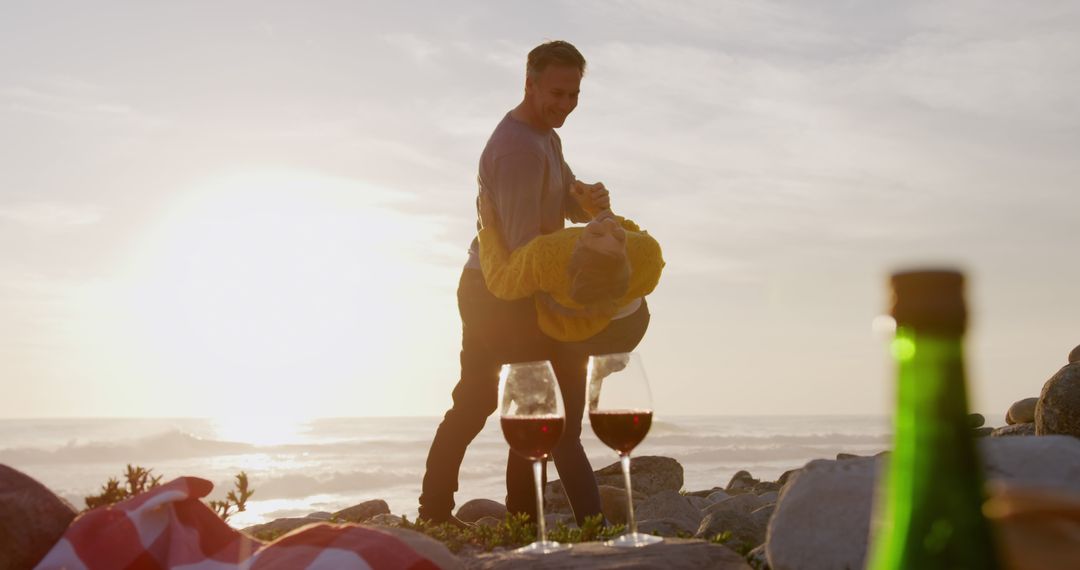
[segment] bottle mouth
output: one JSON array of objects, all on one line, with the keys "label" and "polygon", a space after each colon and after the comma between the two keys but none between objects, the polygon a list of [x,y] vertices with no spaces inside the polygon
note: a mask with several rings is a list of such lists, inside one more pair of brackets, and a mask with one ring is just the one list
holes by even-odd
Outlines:
[{"label": "bottle mouth", "polygon": [[920,329],[951,333],[961,333],[966,330],[967,320],[967,312],[964,297],[964,277],[961,272],[951,269],[927,269],[897,272],[891,276],[893,300],[891,313],[898,326],[909,326]]}]

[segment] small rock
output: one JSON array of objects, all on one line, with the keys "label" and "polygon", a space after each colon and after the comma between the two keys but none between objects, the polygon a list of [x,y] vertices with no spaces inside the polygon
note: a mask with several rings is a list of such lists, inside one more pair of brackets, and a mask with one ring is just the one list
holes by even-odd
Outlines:
[{"label": "small rock", "polygon": [[370,500],[336,512],[332,514],[336,519],[351,522],[362,522],[375,516],[381,514],[387,514],[391,512],[385,500],[377,499],[375,500]]},{"label": "small rock", "polygon": [[688,533],[694,533],[698,528],[703,517],[702,512],[691,504],[686,498],[673,491],[665,491],[656,494],[643,501],[640,505],[635,507],[635,515],[638,520],[667,519],[677,521],[681,529]]},{"label": "small rock", "polygon": [[367,520],[366,524],[384,527],[399,527],[403,526],[403,520],[401,516],[387,513],[388,514],[379,514]]},{"label": "small rock", "polygon": [[695,537],[705,539],[710,539],[724,532],[731,532],[731,539],[726,544],[733,547],[754,547],[765,542],[767,525],[761,521],[761,517],[756,517],[750,514],[732,511],[718,511],[708,515],[702,520]]},{"label": "small rock", "polygon": [[778,483],[769,481],[763,481],[756,484],[753,488],[753,492],[758,495],[770,492],[776,492],[780,490],[782,486]]},{"label": "small rock", "polygon": [[37,564],[60,538],[77,514],[72,505],[59,497],[35,479],[13,468],[0,464],[0,568],[31,568]]},{"label": "small rock", "polygon": [[740,470],[732,476],[732,478],[725,489],[728,493],[754,489],[752,488],[761,481],[753,478],[751,474],[744,470]]},{"label": "small rock", "polygon": [[1076,346],[1070,353],[1068,357],[1069,364],[1070,363],[1080,362],[1080,345]]},{"label": "small rock", "polygon": [[1010,425],[1024,423],[1029,423],[1034,422],[1035,415],[1035,411],[1039,398],[1032,397],[1023,399],[1016,402],[1010,406],[1006,416],[1006,423]]},{"label": "small rock", "polygon": [[1035,412],[1035,422],[1037,435],[1059,434],[1080,437],[1080,363],[1073,363],[1063,367],[1044,384]]},{"label": "small rock", "polygon": [[[657,456],[633,457],[631,464],[631,486],[636,497],[639,493],[647,496],[666,490],[678,491],[682,489],[684,478],[683,467],[675,459]],[[620,462],[616,462],[594,472],[598,485],[615,487],[621,489],[625,488],[625,481]],[[560,480],[549,481],[545,488],[545,510],[549,500],[553,508],[570,510],[565,498],[565,492]]]},{"label": "small rock", "polygon": [[456,514],[457,518],[465,522],[475,522],[484,517],[492,517],[501,520],[506,518],[507,510],[504,505],[496,501],[488,499],[475,499],[468,501],[459,508]]},{"label": "small rock", "polygon": [[712,504],[714,504],[727,499],[733,496],[722,490],[718,490],[705,497]]},{"label": "small rock", "polygon": [[714,504],[707,508],[701,512],[705,515],[723,511],[732,512],[743,514],[748,514],[765,505],[758,496],[751,493],[744,494],[736,495]]},{"label": "small rock", "polygon": [[780,494],[776,491],[771,491],[773,492],[764,493],[758,496],[758,499],[766,505],[776,503]]},{"label": "small rock", "polygon": [[754,548],[747,554],[746,559],[752,568],[759,570],[770,570],[764,544]]},{"label": "small rock", "polygon": [[685,494],[689,496],[694,496],[706,498],[713,493],[717,491],[724,490],[720,487],[714,487],[710,489],[688,492]]},{"label": "small rock", "polygon": [[672,519],[650,519],[638,521],[638,532],[646,534],[652,534],[667,537],[692,536],[697,529],[696,528],[687,530],[683,521]]},{"label": "small rock", "polygon": [[982,414],[976,413],[971,413],[967,415],[968,424],[972,429],[982,427],[985,425],[985,418]]},{"label": "small rock", "polygon": [[1023,436],[1036,435],[1035,423],[1028,422],[1030,423],[1022,423],[1011,425],[1003,426],[994,430],[994,431],[991,435],[994,437],[1017,436]]},{"label": "small rock", "polygon": [[986,437],[991,435],[994,429],[995,428],[989,427],[982,427],[972,430],[973,436],[977,438],[982,437]]}]

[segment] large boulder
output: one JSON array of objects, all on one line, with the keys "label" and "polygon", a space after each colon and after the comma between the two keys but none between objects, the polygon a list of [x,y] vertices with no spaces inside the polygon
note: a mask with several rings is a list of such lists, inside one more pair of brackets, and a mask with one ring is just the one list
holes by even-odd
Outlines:
[{"label": "large boulder", "polygon": [[0,568],[30,568],[36,565],[60,538],[76,515],[76,510],[71,504],[57,496],[36,480],[10,467],[0,464]]},{"label": "large boulder", "polygon": [[1080,345],[1076,346],[1070,353],[1068,357],[1068,362],[1071,363],[1080,362]]},{"label": "large boulder", "polygon": [[379,499],[366,501],[361,503],[333,513],[333,517],[339,521],[354,522],[362,522],[382,514],[389,514],[390,510],[385,500]]},{"label": "large boulder", "polygon": [[1035,412],[1039,398],[1032,397],[1020,400],[1011,405],[1006,415],[1006,423],[1010,425],[1034,422]]},{"label": "large boulder", "polygon": [[[636,498],[639,494],[649,496],[665,490],[680,491],[684,480],[683,467],[675,459],[656,456],[633,457],[631,464],[631,486]],[[569,507],[561,480],[555,480],[548,483],[545,488],[545,509],[551,508],[561,512],[568,512]],[[625,481],[620,462],[616,462],[594,472],[598,485],[625,489]]]},{"label": "large boulder", "polygon": [[1035,412],[1036,435],[1060,434],[1080,437],[1080,363],[1072,363],[1062,368],[1044,384]]},{"label": "large boulder", "polygon": [[[882,470],[887,456],[844,461],[815,460],[809,463],[782,491],[768,528],[766,547],[770,565],[774,570],[832,568],[864,568],[870,527],[872,502],[877,476]],[[1080,439],[1061,436],[1040,437],[1001,437],[979,439],[978,443],[987,480],[1005,482],[1020,486],[1080,493]]]},{"label": "large boulder", "polygon": [[501,520],[506,518],[507,513],[507,509],[503,504],[493,500],[487,499],[474,499],[468,501],[459,508],[456,514],[457,518],[462,521],[472,523],[484,517],[491,517]]},{"label": "large boulder", "polygon": [[646,521],[656,519],[668,519],[676,522],[680,529],[690,534],[695,533],[698,529],[703,516],[701,511],[692,505],[687,498],[674,491],[669,490],[652,495],[635,508],[635,515],[638,521]]},{"label": "large boulder", "polygon": [[601,570],[608,569],[631,570],[677,570],[682,569],[751,570],[744,558],[726,546],[699,540],[665,538],[664,542],[642,548],[611,548],[597,542],[575,544],[571,549],[549,554],[524,554],[511,551],[503,551],[479,554],[466,561],[467,567],[473,570],[514,570],[522,568],[537,570]]},{"label": "large boulder", "polygon": [[743,514],[748,514],[761,507],[766,504],[760,497],[751,493],[742,493],[717,502],[706,508],[702,513],[706,515],[722,511],[728,511]]}]

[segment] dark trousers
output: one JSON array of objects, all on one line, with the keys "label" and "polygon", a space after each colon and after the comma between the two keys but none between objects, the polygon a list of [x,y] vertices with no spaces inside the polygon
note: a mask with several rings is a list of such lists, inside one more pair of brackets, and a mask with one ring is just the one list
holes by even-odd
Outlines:
[{"label": "dark trousers", "polygon": [[[560,384],[566,415],[565,431],[552,455],[579,525],[584,518],[601,513],[601,504],[594,474],[580,442],[581,425],[585,402],[585,368],[589,351],[597,349],[594,344],[556,343],[539,331],[532,298],[508,302],[497,299],[487,289],[480,271],[465,269],[462,274],[458,290],[458,304],[463,326],[460,379],[453,391],[453,404],[436,431],[428,456],[420,501],[420,517],[435,520],[447,519],[454,506],[453,494],[457,491],[459,470],[467,447],[482,429],[487,419],[497,408],[498,375],[502,363],[551,359]],[[510,451],[507,464],[507,508],[512,512],[523,512],[535,515],[536,502],[530,462]],[[648,314],[644,308],[629,319],[644,313],[647,326]],[[634,347],[640,339],[639,334],[633,342]],[[620,347],[630,344],[624,340]]]}]

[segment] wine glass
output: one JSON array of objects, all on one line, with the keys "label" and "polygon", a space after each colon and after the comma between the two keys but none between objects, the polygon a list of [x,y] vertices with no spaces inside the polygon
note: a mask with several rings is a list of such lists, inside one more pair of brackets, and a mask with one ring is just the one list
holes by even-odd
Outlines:
[{"label": "wine glass", "polygon": [[590,423],[595,434],[603,443],[618,452],[625,480],[627,498],[628,532],[613,540],[605,542],[606,546],[625,547],[640,547],[664,541],[661,537],[637,532],[637,526],[633,510],[630,470],[630,452],[644,439],[650,428],[653,414],[649,385],[638,353],[619,353],[590,357],[588,368],[588,398]]},{"label": "wine glass", "polygon": [[543,510],[542,478],[543,464],[560,439],[565,426],[565,413],[557,379],[550,362],[546,361],[506,364],[502,366],[500,377],[499,400],[500,421],[504,437],[513,451],[533,462],[533,468],[537,506],[538,537],[536,542],[521,548],[516,552],[550,553],[567,549],[571,546],[546,540],[546,523]]}]

